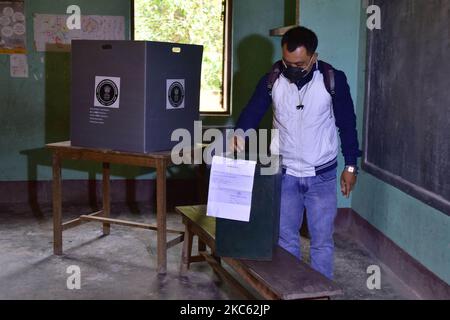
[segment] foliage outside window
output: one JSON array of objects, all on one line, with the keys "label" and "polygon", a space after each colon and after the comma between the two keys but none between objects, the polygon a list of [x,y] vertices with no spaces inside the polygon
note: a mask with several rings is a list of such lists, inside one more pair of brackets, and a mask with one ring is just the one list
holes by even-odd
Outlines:
[{"label": "foliage outside window", "polygon": [[224,91],[224,46],[225,42],[224,3],[220,0],[134,0],[134,36],[136,40],[159,41],[204,45],[201,91],[200,108],[201,113],[223,113],[228,111]]}]

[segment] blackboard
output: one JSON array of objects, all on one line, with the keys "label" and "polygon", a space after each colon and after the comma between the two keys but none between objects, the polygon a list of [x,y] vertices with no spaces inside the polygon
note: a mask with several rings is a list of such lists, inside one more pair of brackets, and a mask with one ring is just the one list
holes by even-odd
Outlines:
[{"label": "blackboard", "polygon": [[370,173],[450,216],[450,0],[372,0],[371,4],[378,5],[381,10],[381,30],[368,30],[366,96],[363,168]]}]

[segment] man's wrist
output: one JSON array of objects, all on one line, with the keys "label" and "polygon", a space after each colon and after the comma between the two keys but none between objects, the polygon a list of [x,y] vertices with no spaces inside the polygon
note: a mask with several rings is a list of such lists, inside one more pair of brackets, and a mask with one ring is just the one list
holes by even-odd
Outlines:
[{"label": "man's wrist", "polygon": [[344,169],[344,171],[350,172],[351,173],[355,175],[357,175],[359,170],[357,166],[355,165],[346,165]]}]

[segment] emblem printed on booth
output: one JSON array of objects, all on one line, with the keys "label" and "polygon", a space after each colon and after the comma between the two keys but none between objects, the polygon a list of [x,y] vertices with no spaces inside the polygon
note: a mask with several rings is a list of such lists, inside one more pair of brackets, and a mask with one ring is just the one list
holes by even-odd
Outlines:
[{"label": "emblem printed on booth", "polygon": [[185,79],[167,79],[166,84],[167,89],[166,91],[167,95],[166,96],[166,109],[185,109]]},{"label": "emblem printed on booth", "polygon": [[120,77],[113,77],[95,76],[95,86],[94,107],[101,107],[114,108],[118,109],[120,104]]}]

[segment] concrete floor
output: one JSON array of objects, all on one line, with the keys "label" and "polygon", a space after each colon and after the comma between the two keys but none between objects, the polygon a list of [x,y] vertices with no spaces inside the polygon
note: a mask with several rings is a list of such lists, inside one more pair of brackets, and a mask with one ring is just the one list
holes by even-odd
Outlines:
[{"label": "concrete floor", "polygon": [[[207,263],[197,263],[192,266],[187,279],[178,276],[181,251],[181,244],[168,250],[168,272],[166,276],[158,276],[156,272],[156,232],[119,226],[112,226],[110,235],[104,238],[101,233],[101,224],[89,223],[64,232],[64,255],[60,257],[52,255],[52,232],[51,207],[42,207],[42,214],[36,215],[25,205],[0,207],[0,299],[200,299],[237,299],[241,298],[227,285],[220,282]],[[389,270],[356,243],[343,234],[335,235],[336,243],[336,263],[335,280],[344,290],[344,294],[334,299],[417,299]],[[154,223],[156,217],[151,208],[144,205],[139,205],[131,210],[128,206],[115,203],[112,207],[112,217]],[[366,270],[369,265],[379,265],[381,269],[381,290],[369,290],[366,285],[367,276]],[[81,271],[81,290],[68,290],[66,283],[68,277],[67,268],[72,265],[79,266]],[[90,208],[64,207],[64,221],[92,211]],[[168,214],[168,227],[182,230],[181,218],[175,214]],[[303,255],[308,256],[308,240],[303,238]]]}]

